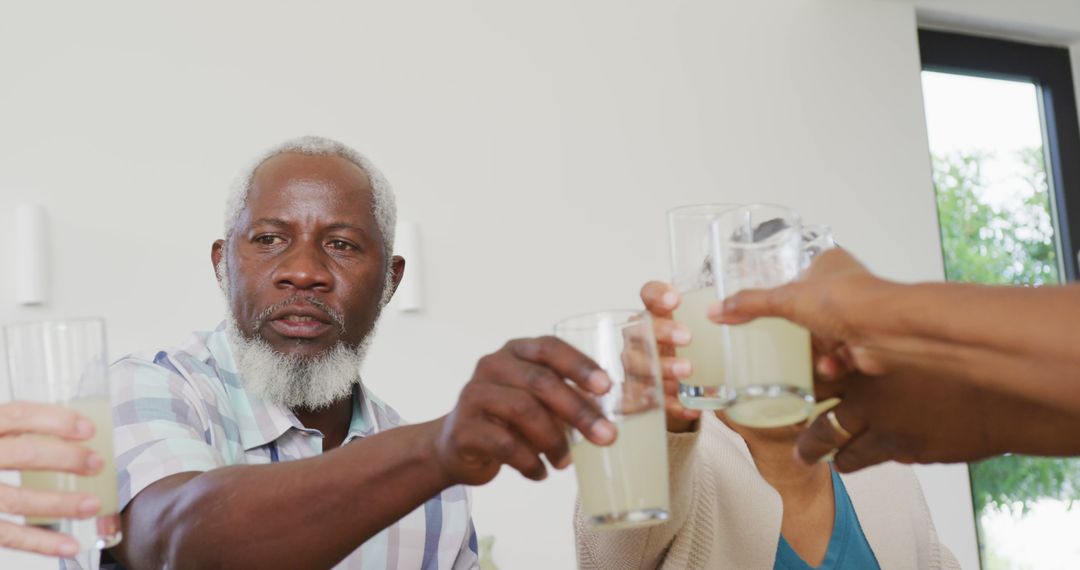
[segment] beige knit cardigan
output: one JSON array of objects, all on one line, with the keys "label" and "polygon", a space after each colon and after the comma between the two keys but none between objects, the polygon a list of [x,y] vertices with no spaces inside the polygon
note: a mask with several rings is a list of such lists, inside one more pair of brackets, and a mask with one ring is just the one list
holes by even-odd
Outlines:
[{"label": "beige knit cardigan", "polygon": [[[704,414],[697,433],[667,435],[671,492],[670,516],[666,523],[644,528],[614,531],[590,530],[585,524],[579,506],[575,519],[578,564],[581,569],[707,569],[772,570],[781,529],[782,502],[778,493],[759,475],[745,441],[712,414]],[[865,536],[882,569],[952,569],[960,567],[952,554],[938,539],[920,486],[911,467],[890,463],[842,476]]]}]

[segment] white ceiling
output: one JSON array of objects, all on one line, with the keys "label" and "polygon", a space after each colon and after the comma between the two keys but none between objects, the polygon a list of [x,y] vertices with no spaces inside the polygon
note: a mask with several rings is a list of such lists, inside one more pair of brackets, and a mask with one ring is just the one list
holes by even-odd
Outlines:
[{"label": "white ceiling", "polygon": [[1080,42],[1080,0],[887,0],[909,4],[916,7],[920,25],[925,27],[940,28],[1065,46]]}]

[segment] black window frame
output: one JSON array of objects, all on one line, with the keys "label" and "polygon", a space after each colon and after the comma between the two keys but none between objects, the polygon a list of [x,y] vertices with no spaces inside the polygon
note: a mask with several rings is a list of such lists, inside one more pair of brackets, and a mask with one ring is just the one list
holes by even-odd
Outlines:
[{"label": "black window frame", "polygon": [[1044,155],[1051,181],[1050,187],[1057,217],[1057,230],[1061,245],[1065,281],[1080,281],[1080,171],[1080,128],[1070,54],[1068,48],[1047,46],[940,31],[920,29],[918,35],[923,70],[1004,79],[1030,81],[1039,87],[1047,141]]}]

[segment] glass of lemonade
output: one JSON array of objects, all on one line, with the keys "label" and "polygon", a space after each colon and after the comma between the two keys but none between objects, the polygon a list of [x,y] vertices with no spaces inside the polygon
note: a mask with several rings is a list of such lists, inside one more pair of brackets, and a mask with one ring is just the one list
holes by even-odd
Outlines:
[{"label": "glass of lemonade", "polygon": [[685,407],[692,409],[719,409],[727,406],[733,397],[727,390],[724,380],[725,371],[723,329],[707,318],[707,307],[717,300],[710,241],[710,224],[717,216],[740,205],[719,203],[683,206],[667,212],[672,269],[672,284],[680,292],[682,299],[673,316],[674,320],[687,327],[692,335],[691,344],[676,349],[676,356],[690,361],[693,369],[691,375],[681,381],[678,387],[679,402]]},{"label": "glass of lemonade", "polygon": [[79,412],[95,424],[95,435],[84,443],[105,461],[99,474],[87,477],[57,472],[25,471],[21,473],[22,485],[30,489],[50,491],[74,491],[92,494],[100,499],[102,506],[98,516],[83,520],[27,518],[27,523],[72,535],[85,550],[98,550],[114,546],[120,542],[121,533],[113,450],[113,429],[103,320],[94,318],[37,322],[5,326],[4,335],[9,371],[14,397],[19,400],[62,405]]},{"label": "glass of lemonade", "polygon": [[[759,318],[749,323],[724,327],[726,347],[725,383],[733,396],[733,401],[725,412],[731,420],[750,427],[766,428],[790,425],[804,421],[814,406],[810,334],[805,329],[779,318]],[[773,205],[755,204],[728,210],[711,222],[716,293],[722,298],[750,288],[770,288],[786,284],[798,278],[814,252],[824,242],[831,244],[831,233],[824,227],[805,233],[800,217],[789,209]]]},{"label": "glass of lemonade", "polygon": [[590,526],[597,528],[626,528],[659,523],[667,519],[669,510],[668,458],[659,362],[651,319],[648,314],[630,310],[593,313],[567,319],[555,325],[555,335],[591,358],[607,372],[612,381],[612,388],[603,396],[590,396],[606,418],[615,424],[618,430],[615,442],[608,446],[597,446],[589,442],[576,430],[570,430],[571,453],[577,476],[582,510]]}]

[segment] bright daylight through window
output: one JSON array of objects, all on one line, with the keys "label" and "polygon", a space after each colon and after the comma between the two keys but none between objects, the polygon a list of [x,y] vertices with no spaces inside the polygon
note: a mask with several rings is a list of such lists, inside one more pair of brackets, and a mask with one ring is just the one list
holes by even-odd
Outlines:
[{"label": "bright daylight through window", "polygon": [[[1037,286],[1062,282],[1061,251],[1053,206],[1054,202],[1044,142],[1046,138],[1038,87],[1030,81],[1014,81],[924,70],[922,78],[946,277],[952,281]],[[1010,455],[972,464],[970,472],[983,569],[1080,568],[1080,503],[1074,509],[1073,502],[1080,497],[1080,460],[1015,456]]]}]

